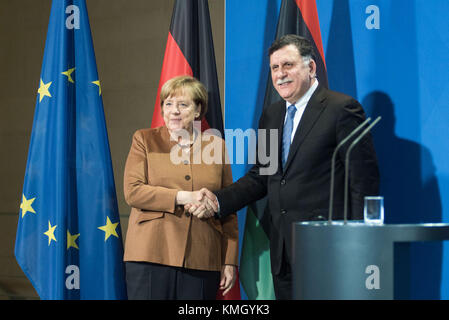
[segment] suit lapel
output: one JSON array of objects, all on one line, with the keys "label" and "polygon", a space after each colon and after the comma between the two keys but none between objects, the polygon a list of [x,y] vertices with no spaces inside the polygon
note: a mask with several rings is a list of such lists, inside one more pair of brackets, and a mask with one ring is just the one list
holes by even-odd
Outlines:
[{"label": "suit lapel", "polygon": [[[282,101],[278,102],[275,107],[273,111],[270,111],[270,123],[267,127],[267,129],[278,129],[278,156],[278,163],[282,165],[282,153],[281,155],[282,149],[282,143],[283,129],[286,111],[286,107],[285,102],[283,99]],[[279,164],[278,170],[282,171],[281,167],[283,166]],[[268,136],[267,134],[267,138],[268,140]]]},{"label": "suit lapel", "polygon": [[[325,107],[324,101],[326,97],[325,93],[326,89],[320,85],[319,85],[309,101],[303,114],[297,129],[292,143],[290,148],[289,153],[285,167],[283,170],[285,173],[300,146],[303,142],[319,118],[321,114]],[[281,136],[282,138],[282,131]]]}]

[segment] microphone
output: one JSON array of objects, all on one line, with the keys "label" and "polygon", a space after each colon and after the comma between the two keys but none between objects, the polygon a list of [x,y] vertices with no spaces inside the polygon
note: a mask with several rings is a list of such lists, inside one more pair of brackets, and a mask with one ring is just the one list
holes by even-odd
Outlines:
[{"label": "microphone", "polygon": [[366,120],[357,127],[344,139],[338,144],[334,151],[332,156],[331,167],[331,172],[330,193],[329,206],[328,219],[328,223],[331,224],[332,220],[333,211],[334,189],[335,166],[336,158],[337,154],[339,150],[343,145],[366,125],[371,119],[369,116]]},{"label": "microphone", "polygon": [[379,116],[353,141],[346,152],[345,169],[344,200],[344,224],[347,224],[347,210],[348,194],[347,196],[348,191],[348,187],[349,165],[349,157],[352,150],[357,143],[370,131],[372,127],[378,123],[381,119],[381,116]]}]

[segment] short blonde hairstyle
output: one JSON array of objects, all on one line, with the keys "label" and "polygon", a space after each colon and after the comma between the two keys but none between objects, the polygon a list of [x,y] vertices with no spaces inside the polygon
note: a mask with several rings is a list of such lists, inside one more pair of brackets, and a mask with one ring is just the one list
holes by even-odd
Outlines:
[{"label": "short blonde hairstyle", "polygon": [[179,95],[188,94],[191,98],[195,104],[197,108],[201,105],[200,115],[196,118],[200,120],[203,118],[207,111],[208,103],[208,94],[206,89],[202,83],[194,77],[188,76],[177,76],[169,80],[162,86],[160,94],[160,100],[161,110],[163,110],[163,105],[166,99],[170,97]]}]

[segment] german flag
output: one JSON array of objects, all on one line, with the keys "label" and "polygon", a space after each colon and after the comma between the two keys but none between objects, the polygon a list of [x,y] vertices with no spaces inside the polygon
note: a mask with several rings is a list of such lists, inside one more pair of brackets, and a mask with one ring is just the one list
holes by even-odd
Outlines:
[{"label": "german flag", "polygon": [[[249,299],[253,300],[258,299],[266,300],[275,298],[271,272],[269,248],[269,238],[270,230],[269,213],[265,214],[268,209],[266,197],[248,206],[242,248],[240,272],[241,282],[244,289]],[[282,0],[276,34],[276,40],[287,34],[295,34],[308,38],[313,44],[315,48],[318,81],[324,86],[328,87],[327,74],[323,49],[317,9],[315,0]],[[282,99],[272,85],[271,77],[268,77],[263,108],[265,108],[274,103]]]},{"label": "german flag", "polygon": [[160,102],[159,96],[161,88],[166,81],[176,76],[183,75],[189,75],[194,77],[201,81],[205,86],[208,92],[208,110],[202,122],[202,130],[213,128],[219,130],[224,138],[223,122],[217,74],[213,41],[210,20],[208,3],[207,0],[176,0],[174,6],[170,27],[158,90],[151,126],[152,128],[162,126],[164,123],[161,115]]}]

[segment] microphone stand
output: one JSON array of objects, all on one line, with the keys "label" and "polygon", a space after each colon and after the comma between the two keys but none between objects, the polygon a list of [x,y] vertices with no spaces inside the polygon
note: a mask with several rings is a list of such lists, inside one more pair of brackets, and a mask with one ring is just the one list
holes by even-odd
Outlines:
[{"label": "microphone stand", "polygon": [[372,127],[378,123],[381,119],[381,116],[380,116],[374,120],[350,145],[346,153],[345,168],[344,199],[344,224],[347,224],[347,207],[348,197],[347,192],[348,194],[349,166],[349,157],[352,150],[357,143],[370,131]]},{"label": "microphone stand", "polygon": [[334,151],[332,156],[331,167],[331,172],[330,193],[329,205],[328,218],[328,224],[331,224],[332,220],[333,211],[334,189],[335,167],[336,157],[339,150],[343,145],[366,125],[371,119],[369,116],[366,120],[357,127],[343,140],[338,144]]}]

